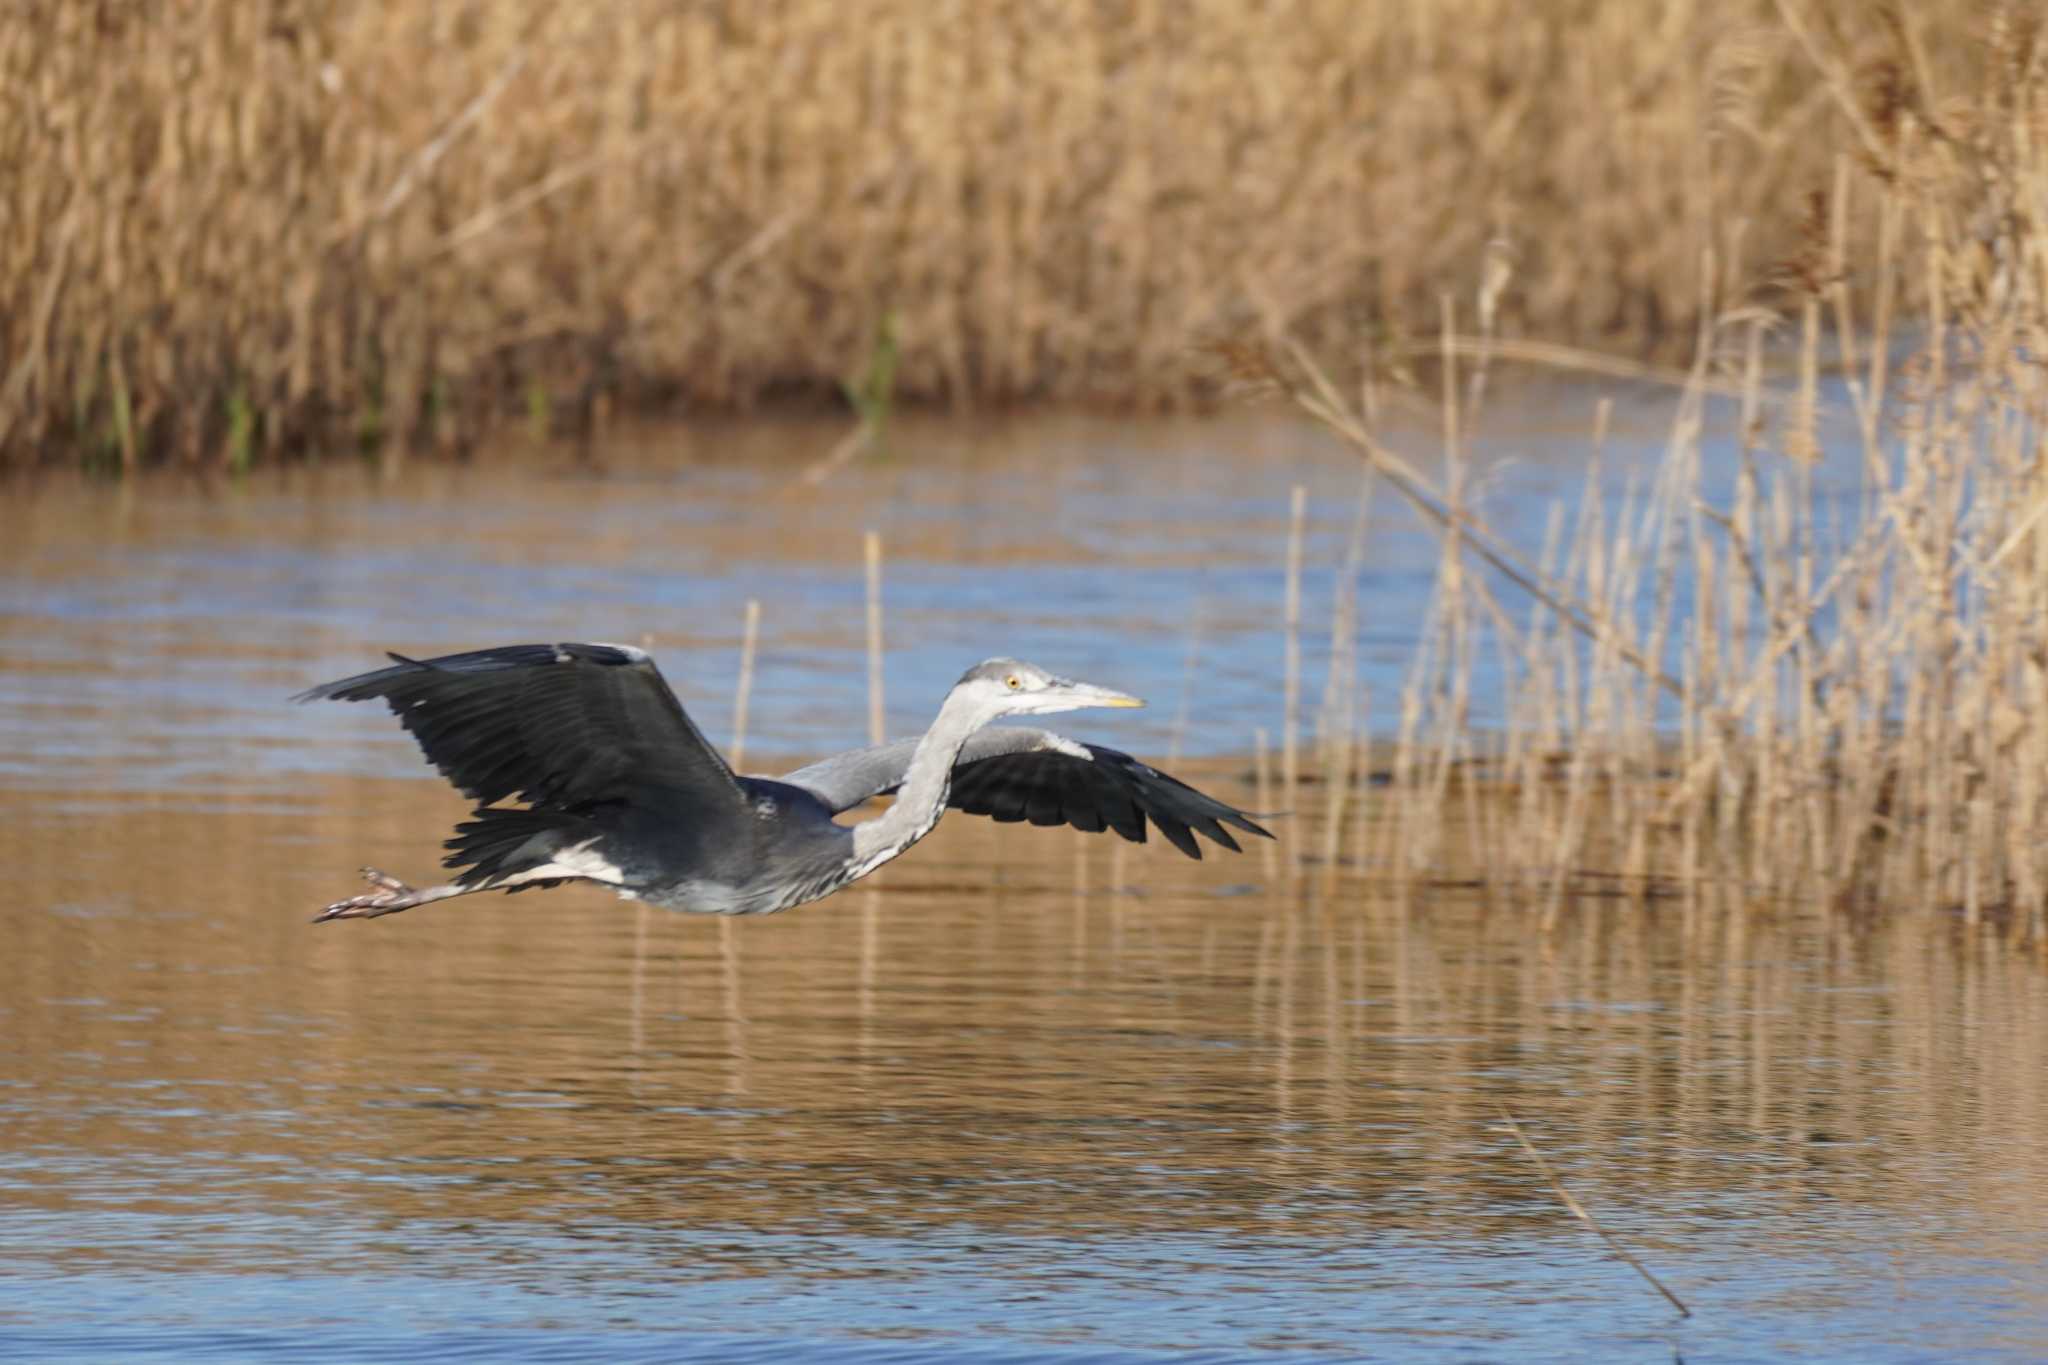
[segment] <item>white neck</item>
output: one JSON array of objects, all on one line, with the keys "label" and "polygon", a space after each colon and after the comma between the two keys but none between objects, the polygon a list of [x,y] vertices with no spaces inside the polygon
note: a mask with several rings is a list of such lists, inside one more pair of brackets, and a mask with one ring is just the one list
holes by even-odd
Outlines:
[{"label": "white neck", "polygon": [[936,719],[914,749],[892,807],[881,816],[853,827],[856,876],[862,875],[911,847],[934,827],[946,807],[954,765],[967,740],[994,718],[975,698],[958,690],[949,694]]}]

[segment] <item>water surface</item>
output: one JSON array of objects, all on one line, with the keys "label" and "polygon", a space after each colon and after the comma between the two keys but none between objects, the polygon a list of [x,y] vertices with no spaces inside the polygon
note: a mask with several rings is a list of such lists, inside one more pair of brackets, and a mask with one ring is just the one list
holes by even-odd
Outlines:
[{"label": "water surface", "polygon": [[[2048,1354],[2048,996],[2038,961],[1929,917],[1864,931],[1800,906],[1757,905],[1733,916],[1592,900],[1545,939],[1526,908],[1452,888],[1396,900],[1345,872],[1145,846],[949,817],[929,842],[861,887],[793,914],[740,922],[671,916],[577,889],[457,902],[365,924],[306,925],[364,861],[423,876],[461,805],[375,712],[284,706],[285,693],[402,650],[560,637],[649,639],[710,733],[726,737],[741,604],[764,602],[763,658],[749,746],[763,766],[861,738],[860,529],[887,532],[891,727],[912,731],[963,664],[1002,649],[1154,697],[1149,713],[1072,717],[1072,732],[1182,761],[1202,784],[1249,805],[1249,727],[1276,725],[1277,613],[1288,485],[1315,489],[1311,620],[1349,530],[1356,471],[1290,429],[1185,428],[1172,441],[1079,424],[958,439],[950,458],[858,469],[816,493],[790,489],[818,433],[765,428],[793,450],[628,447],[599,467],[420,468],[387,485],[348,467],[230,488],[20,488],[0,512],[0,858],[7,870],[0,980],[0,1354],[30,1359],[588,1359],[1109,1361],[1283,1359],[2036,1359]],[[1366,654],[1397,670],[1433,551],[1381,505]],[[1512,1112],[1571,1189],[1693,1305],[1682,1321],[1565,1211],[1501,1122]],[[1525,452],[1500,475],[1531,491],[1580,476]]]}]

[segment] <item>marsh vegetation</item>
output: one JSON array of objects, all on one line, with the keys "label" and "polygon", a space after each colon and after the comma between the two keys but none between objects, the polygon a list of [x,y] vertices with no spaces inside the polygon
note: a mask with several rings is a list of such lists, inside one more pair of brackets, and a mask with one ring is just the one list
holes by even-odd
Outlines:
[{"label": "marsh vegetation", "polygon": [[[1504,337],[1683,355],[1700,323],[1748,305],[1784,306],[1785,263],[1804,259],[1814,213],[1837,227],[1843,297],[1927,315],[1931,280],[1905,263],[1870,199],[1841,215],[1827,201],[1846,157],[1857,181],[1952,176],[2030,115],[2039,55],[2026,6],[1813,6],[1806,0],[1593,0],[1360,6],[1335,0],[934,7],[914,0],[447,4],[200,0],[174,6],[23,0],[0,36],[0,461],[236,467],[317,451],[463,450],[499,422],[586,429],[620,408],[722,408],[860,390],[887,335],[891,381],[907,401],[957,405],[1052,399],[1148,408],[1215,397],[1204,343],[1285,333],[1335,357],[1372,353],[1397,374],[1433,347],[1441,297],[1508,261],[1513,283],[1496,297]],[[1914,222],[1953,250],[1978,241],[1997,204],[1941,184],[1949,218]]]},{"label": "marsh vegetation", "polygon": [[[1749,304],[1709,249],[1691,368],[1674,380],[1674,415],[1664,451],[1619,510],[1588,497],[1574,515],[1555,507],[1544,549],[1531,555],[1492,530],[1470,480],[1462,442],[1501,357],[1495,322],[1506,269],[1482,277],[1465,334],[1447,297],[1438,355],[1443,481],[1434,485],[1378,431],[1381,376],[1366,364],[1341,388],[1304,346],[1230,351],[1240,378],[1278,390],[1334,432],[1443,534],[1434,614],[1406,688],[1391,780],[1403,796],[1378,858],[1397,873],[1442,857],[1446,807],[1462,801],[1476,840],[1458,861],[1484,880],[1548,888],[1551,919],[1577,868],[1643,896],[1663,889],[1739,905],[1782,896],[1858,910],[1918,909],[2012,922],[2038,942],[2048,923],[2048,471],[2039,448],[2048,321],[2048,121],[2040,34],[2001,10],[1985,33],[1981,82],[1939,101],[1906,26],[1879,81],[1787,4],[1780,8],[1842,123],[1855,133],[1784,268],[1794,303],[1782,313]],[[1498,652],[1502,729],[1489,737],[1468,725],[1477,652]],[[1846,443],[1861,456],[1848,497],[1820,497],[1814,473],[1827,443]],[[1708,408],[1718,402],[1734,419],[1716,470]],[[1327,724],[1341,755],[1348,734],[1340,691]],[[1598,467],[1605,408],[1591,417],[1586,447]]]}]

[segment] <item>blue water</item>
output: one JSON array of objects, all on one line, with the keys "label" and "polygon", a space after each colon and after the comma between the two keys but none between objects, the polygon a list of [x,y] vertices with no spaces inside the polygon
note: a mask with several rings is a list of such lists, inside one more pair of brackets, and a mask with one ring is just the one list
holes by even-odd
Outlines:
[{"label": "blue water", "polygon": [[[641,433],[597,469],[549,460],[425,468],[386,485],[352,462],[212,489],[170,482],[124,499],[95,486],[24,487],[1,513],[0,781],[49,780],[71,758],[81,783],[146,786],[231,769],[239,778],[316,771],[411,771],[411,751],[375,716],[281,705],[291,691],[373,666],[387,648],[422,654],[527,640],[594,639],[647,643],[708,734],[730,737],[745,602],[763,607],[748,745],[764,766],[859,743],[867,732],[863,530],[883,534],[887,727],[893,735],[921,731],[953,678],[978,659],[1007,654],[1148,697],[1150,712],[1079,722],[1102,740],[1153,753],[1248,754],[1258,728],[1279,742],[1289,488],[1309,489],[1303,596],[1304,725],[1313,724],[1330,664],[1330,622],[1363,483],[1356,458],[1300,423],[911,425],[892,458],[847,469],[819,490],[800,486],[801,453],[835,434],[811,425],[743,427],[693,453],[677,434]],[[1381,487],[1365,520],[1356,657],[1362,717],[1376,733],[1393,730],[1437,571],[1439,544],[1410,509]],[[1505,418],[1474,440],[1473,502],[1491,525],[1534,557],[1554,503],[1577,508],[1586,479],[1592,395],[1572,392],[1541,425]],[[1663,446],[1668,403],[1625,403],[1594,485],[1609,520],[1634,507]],[[1724,500],[1733,469],[1733,410],[1716,407],[1701,449],[1709,501]],[[1490,646],[1475,657],[1472,724],[1499,725],[1507,699]],[[1823,500],[1844,504],[1857,464],[1847,450],[1815,475]],[[1520,620],[1528,604],[1503,584],[1501,601]],[[1418,431],[1406,445],[1426,455],[1434,437]],[[1672,565],[1686,591],[1689,556]]]},{"label": "blue water", "polygon": [[[1157,756],[1244,755],[1258,726],[1277,736],[1288,488],[1310,488],[1304,692],[1312,711],[1328,664],[1327,615],[1360,484],[1343,452],[1289,424],[911,425],[896,456],[803,492],[796,475],[837,433],[799,425],[635,434],[592,470],[565,461],[414,469],[387,485],[353,463],[222,487],[21,485],[0,512],[0,866],[0,1358],[31,1360],[1110,1362],[1286,1360],[2030,1360],[2048,1358],[2048,1091],[2036,1083],[2048,1004],[2038,960],[1916,921],[1862,933],[1790,906],[1697,923],[1675,907],[1588,903],[1546,940],[1520,908],[1444,890],[1397,907],[1357,883],[1271,884],[1258,856],[1186,864],[1169,852],[955,819],[875,884],[789,916],[729,925],[635,911],[574,889],[313,931],[303,922],[358,862],[423,866],[459,805],[379,712],[285,704],[298,688],[407,653],[553,637],[646,640],[710,734],[728,737],[744,602],[763,604],[749,767],[861,741],[866,707],[861,531],[884,533],[888,726],[913,732],[961,667],[1001,651],[1151,697],[1149,712],[1074,717],[1074,732]],[[1369,515],[1359,665],[1384,728],[1433,582],[1436,543],[1383,491]],[[1526,545],[1586,477],[1576,419],[1486,434],[1478,450],[1488,516]],[[1499,1121],[1513,1111],[1571,1189],[1691,1304],[1683,1319],[1569,1214]],[[1618,510],[1659,435],[1626,410],[1597,501]]]}]

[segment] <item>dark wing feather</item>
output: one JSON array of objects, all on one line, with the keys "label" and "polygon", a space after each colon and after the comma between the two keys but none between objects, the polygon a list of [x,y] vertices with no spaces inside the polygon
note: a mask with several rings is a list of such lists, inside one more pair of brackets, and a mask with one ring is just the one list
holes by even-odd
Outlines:
[{"label": "dark wing feather", "polygon": [[[1037,728],[996,726],[970,736],[954,768],[949,805],[1005,823],[1065,824],[1089,833],[1111,829],[1132,842],[1145,842],[1149,821],[1182,852],[1200,858],[1196,833],[1235,851],[1239,846],[1225,825],[1266,838],[1273,837],[1244,814],[1117,750],[1079,743]],[[791,773],[782,779],[813,793],[830,812],[849,810],[871,797],[897,790],[918,742],[905,740],[833,756]]]},{"label": "dark wing feather", "polygon": [[1003,823],[1027,820],[1036,825],[1067,824],[1090,833],[1110,828],[1131,842],[1145,842],[1148,819],[1170,843],[1192,859],[1203,856],[1195,832],[1235,852],[1240,847],[1224,825],[1269,839],[1272,835],[1241,812],[1118,750],[1087,744],[1087,758],[1052,748],[1035,748],[964,761],[955,766],[949,804],[967,813],[987,815]]},{"label": "dark wing feather", "polygon": [[419,660],[393,654],[394,666],[315,687],[293,700],[385,700],[431,761],[459,789],[483,806],[511,796],[540,809],[568,810],[604,801],[624,800],[652,788],[699,808],[742,810],[746,799],[729,768],[696,728],[646,653],[624,646],[568,643],[508,646]]}]

